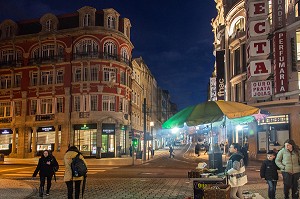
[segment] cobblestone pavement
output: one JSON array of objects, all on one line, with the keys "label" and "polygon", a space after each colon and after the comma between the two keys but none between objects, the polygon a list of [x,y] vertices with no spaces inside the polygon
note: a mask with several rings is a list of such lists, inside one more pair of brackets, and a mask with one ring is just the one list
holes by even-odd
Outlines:
[{"label": "cobblestone pavement", "polygon": [[[85,199],[92,199],[96,198],[105,199],[180,199],[193,198],[193,179],[183,178],[165,178],[161,177],[151,178],[122,178],[118,177],[114,178],[102,177],[97,178],[92,176],[87,178],[87,183],[85,193],[84,192]],[[38,190],[39,182],[38,178],[33,179],[22,177],[24,178],[6,179],[0,179],[0,198],[8,198],[20,199],[24,198],[31,199],[39,198],[37,190]],[[250,164],[247,168],[247,173],[249,182],[243,188],[244,190],[253,192],[254,193],[259,193],[263,198],[267,198],[267,184],[259,178],[259,170],[261,162],[259,161],[250,161]],[[62,177],[59,177],[55,183],[53,180],[50,196],[46,196],[43,198],[54,198],[61,199],[67,197],[67,189]],[[277,188],[277,199],[283,199],[283,189],[282,178],[280,174],[280,177]],[[195,161],[199,162],[203,161],[207,161],[207,156],[201,155],[199,159],[195,158]],[[92,164],[96,164],[96,160],[87,160]],[[108,164],[113,164],[114,160],[106,160]],[[128,161],[128,165],[130,165],[131,161],[130,159],[122,161]],[[17,163],[10,159],[10,164]],[[168,151],[163,151],[158,157]],[[28,165],[33,163],[31,162],[27,160]]]}]

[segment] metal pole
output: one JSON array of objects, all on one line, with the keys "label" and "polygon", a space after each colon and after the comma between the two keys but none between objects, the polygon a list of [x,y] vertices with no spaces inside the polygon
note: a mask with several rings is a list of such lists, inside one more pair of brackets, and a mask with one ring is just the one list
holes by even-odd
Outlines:
[{"label": "metal pole", "polygon": [[134,153],[135,155],[134,151],[135,153],[135,148],[133,144],[134,137],[134,133],[132,129],[132,125],[131,123],[131,128],[132,138],[131,142],[132,152],[132,165],[134,165]]},{"label": "metal pole", "polygon": [[143,161],[146,161],[146,141],[147,143],[146,134],[146,98],[144,98],[143,106],[144,120],[144,135],[143,150]]}]

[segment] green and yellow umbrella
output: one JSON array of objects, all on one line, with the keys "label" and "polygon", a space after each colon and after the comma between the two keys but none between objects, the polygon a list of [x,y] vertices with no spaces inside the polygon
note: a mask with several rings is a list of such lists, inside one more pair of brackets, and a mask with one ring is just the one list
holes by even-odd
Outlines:
[{"label": "green and yellow umbrella", "polygon": [[223,117],[227,117],[228,119],[239,118],[259,113],[259,108],[243,104],[238,102],[226,101],[207,101],[207,102],[188,107],[182,110],[174,115],[165,122],[162,127],[166,129],[170,129],[176,127],[183,127],[185,123],[189,126],[196,126],[202,124],[215,123],[213,122],[222,121]]}]

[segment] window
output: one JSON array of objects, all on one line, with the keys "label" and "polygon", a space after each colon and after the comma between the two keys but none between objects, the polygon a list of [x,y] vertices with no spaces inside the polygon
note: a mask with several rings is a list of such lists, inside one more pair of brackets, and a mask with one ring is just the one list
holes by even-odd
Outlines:
[{"label": "window", "polygon": [[41,114],[51,114],[53,112],[52,109],[53,105],[52,104],[52,99],[41,99]]},{"label": "window", "polygon": [[116,81],[116,70],[113,68],[104,68],[104,75],[103,80],[108,82],[112,81]]},{"label": "window", "polygon": [[49,31],[53,29],[52,20],[50,19],[48,20],[47,20],[45,24],[47,32],[48,31]]},{"label": "window", "polygon": [[50,44],[42,46],[42,57],[47,59],[48,57],[48,59],[53,58],[55,54],[54,55],[55,49],[55,45],[53,44]]},{"label": "window", "polygon": [[90,96],[86,95],[81,96],[83,97],[83,110],[84,112],[88,112],[89,110],[89,97]]},{"label": "window", "polygon": [[90,74],[91,72],[91,81],[98,81],[98,66],[92,66],[91,69]]},{"label": "window", "polygon": [[36,115],[37,113],[37,100],[31,100],[30,103],[30,115]]},{"label": "window", "polygon": [[32,72],[31,77],[31,85],[33,86],[37,86],[38,82],[38,73],[36,72]]},{"label": "window", "polygon": [[299,62],[300,58],[300,32],[296,32],[296,36],[297,48],[297,59]]},{"label": "window", "polygon": [[102,110],[105,111],[115,111],[115,96],[102,96]]},{"label": "window", "polygon": [[129,58],[128,53],[126,48],[122,48],[121,51],[121,57],[122,61],[127,62],[128,62]]},{"label": "window", "polygon": [[65,82],[64,81],[64,70],[62,69],[58,69],[56,72],[56,82],[57,84]]},{"label": "window", "polygon": [[2,61],[5,62],[13,61],[14,59],[14,51],[12,50],[4,50],[3,49],[2,54],[1,58],[2,56]]},{"label": "window", "polygon": [[76,82],[80,82],[81,80],[81,76],[82,70],[79,66],[78,68],[75,68],[74,81]]},{"label": "window", "polygon": [[91,111],[98,111],[98,96],[96,95],[91,95]]},{"label": "window", "polygon": [[14,108],[15,110],[15,114],[14,112],[15,116],[21,116],[21,106],[22,102],[20,101],[16,101],[15,104]]},{"label": "window", "polygon": [[75,111],[79,112],[80,110],[80,96],[74,96],[74,111]]},{"label": "window", "polygon": [[116,27],[116,19],[112,16],[108,16],[108,22],[107,20],[108,26],[108,28],[115,29]]},{"label": "window", "polygon": [[91,56],[92,55],[96,55],[97,57],[98,50],[98,46],[97,42],[93,41],[95,40],[91,40],[85,39],[87,40],[82,40],[75,45],[75,53],[78,54],[83,55],[81,56],[87,55]]},{"label": "window", "polygon": [[63,98],[57,98],[57,103],[56,112],[59,113],[63,113],[63,103],[64,105],[63,101],[64,102]]},{"label": "window", "polygon": [[83,77],[83,81],[89,81],[89,76],[88,67],[84,67],[84,71],[82,72],[84,72]]},{"label": "window", "polygon": [[14,83],[14,87],[20,87],[21,85],[21,81],[22,77],[21,74],[15,74]]},{"label": "window", "polygon": [[85,14],[83,20],[83,26],[90,26],[91,24],[91,16],[89,14]]},{"label": "window", "polygon": [[241,70],[240,65],[240,48],[239,48],[235,50],[234,53],[234,76],[240,74]]},{"label": "window", "polygon": [[296,2],[295,3],[295,17],[299,17],[300,13],[299,12],[299,1],[298,1]]},{"label": "window", "polygon": [[11,103],[9,102],[0,102],[0,117],[9,117],[11,116],[11,112],[10,107],[11,109]]},{"label": "window", "polygon": [[11,37],[12,37],[13,33],[12,30],[12,26],[6,26],[5,31],[5,36],[6,38]]},{"label": "window", "polygon": [[42,71],[41,74],[41,85],[48,85],[53,84],[53,72],[51,71]]},{"label": "window", "polygon": [[122,71],[120,73],[120,83],[124,85],[126,84],[126,80],[125,73],[126,72]]},{"label": "window", "polygon": [[110,42],[106,42],[104,45],[104,53],[106,56],[109,55],[113,55],[113,56],[117,55],[117,48],[115,44],[113,42],[109,41]]},{"label": "window", "polygon": [[119,101],[119,112],[123,112],[123,103],[124,99],[122,98],[120,98]]},{"label": "window", "polygon": [[9,75],[4,75],[6,76],[1,76],[0,79],[1,83],[0,81],[0,89],[6,89],[11,88],[11,76]]}]

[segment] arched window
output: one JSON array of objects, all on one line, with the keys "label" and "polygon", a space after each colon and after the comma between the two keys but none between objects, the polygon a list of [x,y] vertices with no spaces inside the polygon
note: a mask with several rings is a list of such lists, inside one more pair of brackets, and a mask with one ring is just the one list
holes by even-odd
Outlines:
[{"label": "arched window", "polygon": [[115,44],[111,41],[109,41],[105,43],[104,46],[104,55],[111,55],[116,56],[117,54],[117,48]]},{"label": "arched window", "polygon": [[53,28],[53,24],[51,19],[50,19],[48,20],[47,20],[45,24],[46,28],[47,31],[51,31]]},{"label": "arched window", "polygon": [[229,32],[229,36],[230,36],[237,32],[238,31],[245,31],[245,21],[244,17],[240,16],[236,18],[232,21],[232,22],[230,26]]},{"label": "arched window", "polygon": [[108,26],[108,28],[115,29],[116,25],[116,21],[115,17],[111,16],[108,16],[108,22],[107,20]]},{"label": "arched window", "polygon": [[127,63],[129,61],[129,57],[128,52],[126,48],[122,48],[121,51],[121,60]]},{"label": "arched window", "polygon": [[75,45],[75,52],[76,54],[87,55],[96,55],[98,52],[98,45],[96,41],[89,39],[85,39],[80,41]]}]

